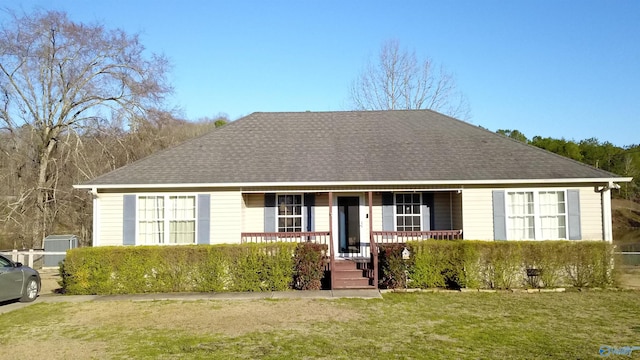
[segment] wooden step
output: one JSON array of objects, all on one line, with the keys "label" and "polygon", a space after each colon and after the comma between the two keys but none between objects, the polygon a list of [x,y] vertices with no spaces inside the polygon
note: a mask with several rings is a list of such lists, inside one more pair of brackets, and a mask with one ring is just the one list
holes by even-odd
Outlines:
[{"label": "wooden step", "polygon": [[356,269],[354,270],[335,270],[334,273],[334,278],[339,279],[357,278],[361,278],[365,276],[363,270],[360,270]]},{"label": "wooden step", "polygon": [[334,267],[335,268],[331,270],[353,270],[357,269],[357,263],[353,261],[347,260],[338,260],[333,263]]},{"label": "wooden step", "polygon": [[334,279],[335,283],[333,286],[333,289],[349,289],[364,288],[368,288],[373,287],[369,283],[369,278],[359,277],[361,278],[338,279]]},{"label": "wooden step", "polygon": [[334,266],[332,270],[333,274],[333,282],[332,289],[353,289],[374,288],[376,287],[370,284],[370,279],[365,276],[365,271],[358,268],[358,264],[356,262],[348,260],[340,260],[334,262]]}]

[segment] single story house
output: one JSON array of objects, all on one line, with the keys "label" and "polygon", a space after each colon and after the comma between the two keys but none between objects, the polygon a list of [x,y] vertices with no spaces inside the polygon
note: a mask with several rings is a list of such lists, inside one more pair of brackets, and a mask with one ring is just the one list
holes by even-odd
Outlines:
[{"label": "single story house", "polygon": [[332,262],[341,259],[368,259],[377,243],[426,238],[488,240],[542,240],[555,239],[612,241],[611,189],[631,180],[551,153],[430,110],[254,113],[204,135],[108,173],[75,187],[93,193],[93,245],[152,245],[260,242],[277,240],[322,242],[329,246]]}]

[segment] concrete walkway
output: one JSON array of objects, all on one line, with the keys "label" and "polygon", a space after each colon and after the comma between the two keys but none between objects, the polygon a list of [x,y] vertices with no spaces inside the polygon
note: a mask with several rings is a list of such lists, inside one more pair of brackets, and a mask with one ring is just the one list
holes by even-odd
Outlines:
[{"label": "concrete walkway", "polygon": [[164,300],[181,301],[220,300],[250,300],[273,299],[327,299],[350,298],[373,299],[382,299],[380,291],[375,289],[353,289],[349,290],[328,290],[306,291],[261,292],[240,292],[218,293],[158,293],[123,295],[62,295],[50,294],[40,295],[34,302],[28,303],[12,302],[14,303],[0,303],[0,314],[23,308],[30,305],[40,303],[51,303],[70,302],[74,303],[92,301],[160,301]]}]

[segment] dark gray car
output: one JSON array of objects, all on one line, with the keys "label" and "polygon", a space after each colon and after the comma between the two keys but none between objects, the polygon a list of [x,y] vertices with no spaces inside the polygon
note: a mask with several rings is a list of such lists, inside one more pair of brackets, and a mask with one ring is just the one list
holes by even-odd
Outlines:
[{"label": "dark gray car", "polygon": [[37,271],[18,262],[14,262],[5,257],[0,254],[0,302],[9,300],[18,299],[23,302],[30,302],[36,299],[41,288],[41,281],[39,273]]}]

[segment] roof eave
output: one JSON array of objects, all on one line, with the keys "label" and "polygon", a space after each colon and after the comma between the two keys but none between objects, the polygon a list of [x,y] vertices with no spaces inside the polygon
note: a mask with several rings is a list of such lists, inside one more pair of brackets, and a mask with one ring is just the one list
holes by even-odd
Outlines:
[{"label": "roof eave", "polygon": [[633,177],[604,177],[602,178],[577,178],[543,179],[510,179],[476,180],[432,180],[422,181],[418,180],[400,181],[329,181],[307,182],[263,182],[231,183],[179,183],[173,184],[169,183],[163,184],[82,184],[72,185],[76,189],[133,189],[188,188],[206,188],[263,187],[299,187],[322,186],[373,186],[406,185],[499,185],[522,184],[550,184],[565,183],[569,184],[584,183],[610,183],[631,182]]}]

